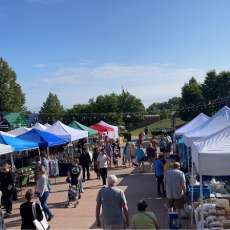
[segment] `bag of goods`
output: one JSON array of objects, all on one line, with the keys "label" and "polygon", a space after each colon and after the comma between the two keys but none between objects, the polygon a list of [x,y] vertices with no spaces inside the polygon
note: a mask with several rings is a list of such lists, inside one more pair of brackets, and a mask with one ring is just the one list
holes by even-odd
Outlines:
[{"label": "bag of goods", "polygon": [[230,220],[223,220],[222,224],[223,222],[223,228],[226,229],[228,229],[226,228],[230,229]]},{"label": "bag of goods", "polygon": [[217,199],[216,202],[216,208],[220,208],[229,209],[230,208],[229,203],[230,202],[226,199]]}]

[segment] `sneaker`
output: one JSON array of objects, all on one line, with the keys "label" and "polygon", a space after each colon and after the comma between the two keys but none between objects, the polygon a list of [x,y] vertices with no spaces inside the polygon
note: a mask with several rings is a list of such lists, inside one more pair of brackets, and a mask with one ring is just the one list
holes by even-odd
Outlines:
[{"label": "sneaker", "polygon": [[47,221],[49,222],[50,221],[54,218],[54,215],[53,215],[49,217],[48,217]]}]

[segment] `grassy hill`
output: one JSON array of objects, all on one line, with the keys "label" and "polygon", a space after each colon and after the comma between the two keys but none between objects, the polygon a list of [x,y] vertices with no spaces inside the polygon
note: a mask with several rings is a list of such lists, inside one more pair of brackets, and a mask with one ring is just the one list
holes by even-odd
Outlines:
[{"label": "grassy hill", "polygon": [[[171,128],[171,119],[165,119],[161,120],[157,122],[151,124],[147,126],[149,130],[149,131],[158,129],[162,130],[161,129]],[[132,136],[138,136],[141,131],[145,131],[144,130],[145,127],[143,127],[132,131]],[[176,125],[181,125],[186,122],[184,122],[184,121],[178,118],[176,120]]]}]

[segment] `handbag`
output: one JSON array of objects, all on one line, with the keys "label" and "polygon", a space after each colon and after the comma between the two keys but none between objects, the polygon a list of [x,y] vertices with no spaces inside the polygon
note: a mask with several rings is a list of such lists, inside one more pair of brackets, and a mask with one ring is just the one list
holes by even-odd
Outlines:
[{"label": "handbag", "polygon": [[36,230],[48,230],[50,227],[45,216],[43,210],[42,212],[43,218],[40,222],[37,218],[36,209],[36,204],[34,201],[32,205],[32,210],[34,218],[33,222],[34,226],[35,224]]}]

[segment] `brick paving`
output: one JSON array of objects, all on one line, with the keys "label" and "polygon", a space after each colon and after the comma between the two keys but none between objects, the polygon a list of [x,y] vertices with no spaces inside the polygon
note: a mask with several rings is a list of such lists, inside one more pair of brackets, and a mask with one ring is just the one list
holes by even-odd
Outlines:
[{"label": "brick paving", "polygon": [[[97,177],[92,173],[92,180],[85,182],[85,191],[80,201],[79,205],[75,208],[65,208],[65,202],[66,204],[68,186],[65,182],[65,178],[57,178],[57,183],[52,185],[52,192],[49,198],[49,204],[55,216],[53,220],[50,223],[52,229],[95,229],[95,214],[96,196],[98,191],[101,187],[101,181],[93,179]],[[118,187],[125,191],[128,202],[130,218],[136,211],[136,204],[139,199],[145,199],[149,205],[149,210],[154,211],[160,223],[161,228],[167,228],[167,210],[165,207],[165,199],[157,198],[156,189],[156,182],[152,173],[148,172],[142,173],[132,168],[120,168],[111,170],[109,174],[116,174],[119,179]],[[7,229],[20,229],[21,221],[20,223],[19,207],[23,199],[21,197],[13,206],[14,210],[12,216],[6,219],[6,223]]]}]

